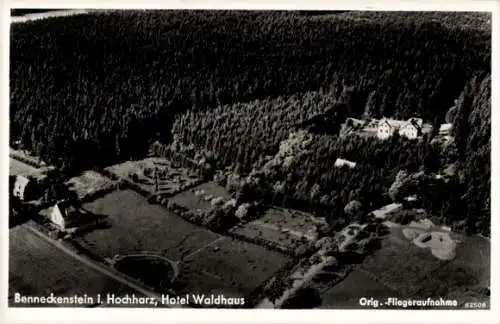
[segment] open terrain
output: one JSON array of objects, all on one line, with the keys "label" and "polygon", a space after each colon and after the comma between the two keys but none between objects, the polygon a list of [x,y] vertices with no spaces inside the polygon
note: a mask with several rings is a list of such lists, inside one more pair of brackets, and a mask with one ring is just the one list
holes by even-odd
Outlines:
[{"label": "open terrain", "polygon": [[374,280],[361,271],[354,270],[343,280],[321,294],[322,299],[322,303],[319,308],[335,309],[336,308],[359,308],[359,299],[363,297],[371,298],[399,297],[399,294],[395,291]]},{"label": "open terrain", "polygon": [[87,210],[95,214],[107,216],[108,227],[95,230],[74,239],[92,253],[104,258],[110,258],[116,255],[126,255],[144,252],[165,257],[179,263],[180,273],[172,289],[179,293],[198,292],[209,293],[212,289],[233,292],[237,295],[245,296],[258,286],[291,259],[281,253],[269,251],[263,247],[225,237],[189,223],[162,207],[148,204],[142,196],[130,190],[116,191],[83,206]]},{"label": "open terrain", "polygon": [[84,264],[74,259],[23,226],[17,226],[9,230],[9,295],[10,305],[12,305],[11,297],[17,292],[23,295],[40,296],[47,296],[52,293],[57,296],[71,296],[75,294],[93,297],[97,294],[115,293],[121,295],[127,293],[141,294],[124,285],[88,267]]},{"label": "open terrain", "polygon": [[230,238],[225,238],[214,245],[186,258],[184,262],[198,269],[202,269],[237,287],[242,294],[246,295],[256,288],[283,266],[290,258],[278,252],[270,251],[263,247],[250,243],[244,242]]},{"label": "open terrain", "polygon": [[130,190],[119,190],[111,193],[90,203],[84,204],[83,208],[95,214],[104,216],[109,226],[108,228],[95,230],[78,239],[81,243],[89,246],[91,251],[102,257],[111,257],[117,254],[131,254],[143,251],[153,252],[175,260],[180,259],[183,254],[191,252],[217,239],[219,235],[205,229],[189,223],[176,215],[157,205],[151,205],[139,194]]},{"label": "open terrain", "polygon": [[400,226],[391,227],[391,233],[383,240],[381,249],[373,255],[368,257],[357,269],[392,290],[405,297],[413,296],[418,297],[439,297],[451,294],[456,290],[462,290],[466,287],[489,287],[489,259],[489,243],[480,238],[454,234],[455,239],[459,242],[456,251],[456,257],[449,261],[439,260],[427,250],[417,246],[403,235]]}]

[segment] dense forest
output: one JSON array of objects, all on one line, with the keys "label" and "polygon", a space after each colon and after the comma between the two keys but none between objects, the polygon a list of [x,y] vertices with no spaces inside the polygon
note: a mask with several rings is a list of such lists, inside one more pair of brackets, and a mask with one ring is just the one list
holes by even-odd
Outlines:
[{"label": "dense forest", "polygon": [[[296,198],[335,206],[338,211],[355,199],[367,210],[387,198],[387,192],[399,170],[437,174],[453,163],[459,172],[446,184],[423,182],[421,192],[434,211],[454,221],[464,221],[466,229],[485,232],[489,222],[490,86],[491,38],[490,15],[485,13],[372,13],[338,12],[334,14],[298,12],[178,11],[112,11],[11,25],[10,112],[11,140],[20,139],[22,146],[68,173],[144,156],[152,142],[157,140],[174,148],[191,147],[192,151],[210,151],[217,168],[229,168],[238,174],[260,173],[279,151],[281,142],[302,123],[319,114],[328,114],[332,132],[314,135],[307,148],[287,162],[286,167],[266,174],[267,186]],[[417,116],[436,126],[447,121],[454,123],[454,149],[436,144],[430,136],[418,141],[410,141],[395,137],[386,143],[357,137],[340,137],[335,134],[345,117],[406,118]],[[338,156],[358,162],[352,170],[331,167]],[[448,196],[424,195],[434,190],[449,192]],[[455,183],[457,190],[443,189]]]}]

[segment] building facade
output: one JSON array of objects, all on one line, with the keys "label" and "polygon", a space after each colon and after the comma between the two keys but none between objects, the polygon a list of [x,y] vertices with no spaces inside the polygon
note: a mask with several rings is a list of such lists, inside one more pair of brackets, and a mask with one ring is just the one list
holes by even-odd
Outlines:
[{"label": "building facade", "polygon": [[387,139],[393,135],[395,130],[393,126],[389,121],[388,119],[384,118],[379,121],[377,135],[378,138],[383,140]]},{"label": "building facade", "polygon": [[379,122],[378,126],[377,135],[378,138],[384,140],[390,138],[397,131],[400,136],[410,139],[416,139],[422,135],[423,120],[419,118],[411,118],[407,121],[397,120],[382,118]]},{"label": "building facade", "polygon": [[19,175],[15,177],[13,186],[12,191],[13,196],[20,199],[21,201],[25,201],[33,199],[36,197],[36,193],[37,187],[36,181],[35,181],[23,176]]}]

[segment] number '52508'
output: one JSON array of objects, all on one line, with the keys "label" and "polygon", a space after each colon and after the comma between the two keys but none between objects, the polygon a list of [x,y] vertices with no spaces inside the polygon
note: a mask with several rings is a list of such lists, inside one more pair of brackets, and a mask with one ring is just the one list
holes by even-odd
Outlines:
[{"label": "number '52508'", "polygon": [[487,303],[485,302],[467,302],[464,304],[464,308],[469,309],[486,309],[487,307]]}]

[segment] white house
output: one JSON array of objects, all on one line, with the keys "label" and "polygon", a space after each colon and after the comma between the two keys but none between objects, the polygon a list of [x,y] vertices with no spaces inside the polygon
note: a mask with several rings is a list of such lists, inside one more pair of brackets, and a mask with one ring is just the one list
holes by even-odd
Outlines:
[{"label": "white house", "polygon": [[34,191],[36,188],[36,182],[26,177],[21,175],[17,175],[14,182],[13,187],[13,196],[18,198],[21,200],[29,200],[32,198]]},{"label": "white house", "polygon": [[78,210],[68,201],[60,201],[53,206],[50,215],[50,221],[61,229],[66,229],[74,226],[77,222],[80,215]]},{"label": "white house", "polygon": [[411,118],[399,128],[399,133],[400,135],[409,139],[415,139],[421,135],[422,131],[423,120],[418,118]]},{"label": "white house", "polygon": [[408,202],[414,202],[418,201],[418,196],[416,195],[411,195],[404,198],[404,200]]},{"label": "white house", "polygon": [[406,121],[390,119],[386,118],[382,118],[378,124],[377,137],[383,140],[387,139],[393,135],[398,130],[399,135],[405,137],[409,139],[413,139],[417,138],[422,134],[423,124],[423,120],[419,118],[411,118]]},{"label": "white house", "polygon": [[446,124],[441,124],[440,127],[439,131],[439,135],[444,136],[449,136],[451,132],[452,126],[452,124],[450,123],[444,123]]},{"label": "white house", "polygon": [[377,135],[378,138],[384,140],[392,136],[395,130],[395,127],[391,124],[389,120],[385,118],[382,118],[379,122],[378,124]]},{"label": "white house", "polygon": [[340,158],[337,158],[334,164],[335,167],[339,167],[348,166],[350,168],[354,168],[356,165],[356,163],[351,161]]}]

